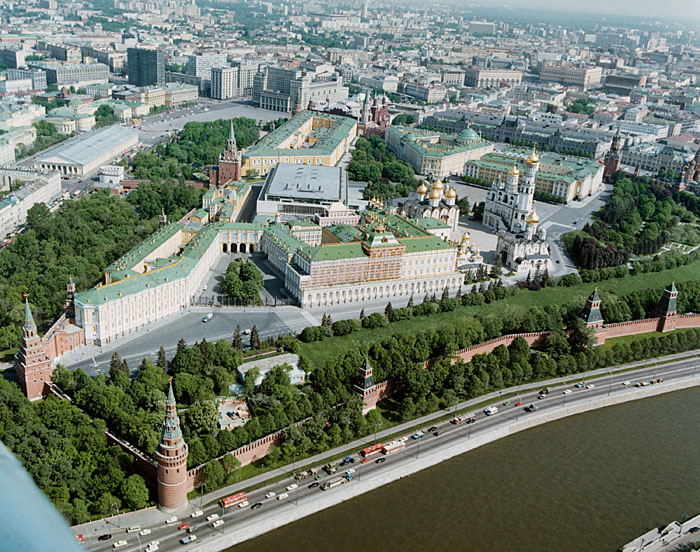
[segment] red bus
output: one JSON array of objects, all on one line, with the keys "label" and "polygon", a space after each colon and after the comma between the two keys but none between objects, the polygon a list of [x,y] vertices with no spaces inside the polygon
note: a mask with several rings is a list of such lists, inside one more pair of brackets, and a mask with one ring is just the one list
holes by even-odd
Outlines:
[{"label": "red bus", "polygon": [[247,496],[245,492],[241,492],[236,494],[226,497],[220,500],[219,505],[224,508],[229,508],[227,507],[233,506],[247,500]]},{"label": "red bus", "polygon": [[378,453],[382,452],[384,446],[381,442],[361,450],[359,455],[366,458]]}]

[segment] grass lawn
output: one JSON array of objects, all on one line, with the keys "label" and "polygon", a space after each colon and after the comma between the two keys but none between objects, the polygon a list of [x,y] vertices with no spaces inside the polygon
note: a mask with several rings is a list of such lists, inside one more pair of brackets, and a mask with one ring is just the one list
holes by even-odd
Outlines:
[{"label": "grass lawn", "polygon": [[[661,272],[652,272],[608,280],[597,283],[585,283],[570,287],[551,287],[539,291],[519,290],[517,294],[499,301],[475,307],[460,307],[453,312],[441,313],[428,317],[422,317],[396,322],[385,327],[369,330],[361,330],[349,335],[330,338],[318,342],[301,344],[301,353],[308,357],[313,364],[318,366],[323,364],[331,351],[334,357],[352,349],[364,349],[393,335],[408,334],[430,329],[435,330],[444,327],[465,316],[483,313],[505,318],[515,316],[535,306],[540,307],[553,304],[559,305],[577,302],[582,304],[596,286],[601,291],[621,295],[644,289],[661,289],[672,282],[697,281],[700,277],[700,260],[690,264]],[[417,303],[423,300],[423,296],[413,296]]]}]

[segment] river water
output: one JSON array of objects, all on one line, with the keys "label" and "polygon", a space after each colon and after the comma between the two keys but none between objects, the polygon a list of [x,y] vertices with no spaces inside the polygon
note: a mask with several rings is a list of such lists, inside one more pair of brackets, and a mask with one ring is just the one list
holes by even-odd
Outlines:
[{"label": "river water", "polygon": [[559,551],[612,551],[651,528],[700,512],[700,389],[696,388],[594,411],[541,426],[491,444],[229,549],[236,552],[258,551],[349,552],[380,550],[384,552],[429,551]]}]

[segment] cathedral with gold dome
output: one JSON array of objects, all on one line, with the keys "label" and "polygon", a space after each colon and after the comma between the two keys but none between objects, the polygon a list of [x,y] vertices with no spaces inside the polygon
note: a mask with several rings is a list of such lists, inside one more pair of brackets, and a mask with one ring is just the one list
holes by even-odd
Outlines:
[{"label": "cathedral with gold dome", "polygon": [[431,184],[430,191],[423,181],[415,192],[411,192],[408,198],[398,200],[399,206],[409,218],[431,218],[439,220],[448,226],[451,234],[456,233],[460,214],[457,204],[457,194],[455,189],[444,185],[440,179]]},{"label": "cathedral with gold dome", "polygon": [[522,176],[515,165],[509,170],[505,184],[499,179],[493,183],[486,197],[483,218],[483,223],[498,233],[498,238],[496,250],[499,257],[507,268],[521,275],[551,269],[550,247],[546,239],[546,231],[539,228],[539,218],[534,207],[535,178],[539,167],[539,157],[534,149],[525,161],[525,171]]}]

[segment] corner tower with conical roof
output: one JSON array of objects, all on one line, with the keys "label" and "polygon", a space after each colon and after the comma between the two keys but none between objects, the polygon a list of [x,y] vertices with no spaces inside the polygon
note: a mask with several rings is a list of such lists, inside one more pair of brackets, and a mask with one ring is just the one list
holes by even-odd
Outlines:
[{"label": "corner tower with conical roof", "polygon": [[156,450],[158,505],[159,509],[168,512],[173,512],[181,509],[187,505],[187,493],[188,477],[187,468],[188,448],[183,438],[171,382],[170,382],[166,407],[166,414],[163,421],[161,438]]},{"label": "corner tower with conical roof", "polygon": [[25,293],[25,304],[24,319],[21,344],[15,357],[15,365],[16,379],[26,396],[32,401],[40,399],[48,393],[48,387],[52,381],[52,362],[45,351],[41,339],[38,335],[37,330],[28,301],[28,295]]}]

